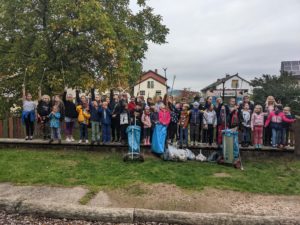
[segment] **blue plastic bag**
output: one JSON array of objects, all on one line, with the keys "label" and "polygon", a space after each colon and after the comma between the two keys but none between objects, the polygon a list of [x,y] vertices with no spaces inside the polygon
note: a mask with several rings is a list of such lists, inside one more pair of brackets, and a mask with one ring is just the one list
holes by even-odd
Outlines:
[{"label": "blue plastic bag", "polygon": [[224,130],[222,131],[223,137],[223,154],[225,163],[232,163],[239,158],[239,146],[238,137],[238,133],[237,131],[233,131],[228,129],[229,130]]},{"label": "blue plastic bag", "polygon": [[140,146],[141,128],[138,126],[129,126],[126,131],[128,139],[129,151],[129,152],[133,152],[138,153],[140,152]]},{"label": "blue plastic bag", "polygon": [[155,127],[152,138],[152,143],[151,147],[152,151],[153,152],[157,154],[163,154],[165,150],[165,144],[167,132],[167,127],[163,125],[159,124],[158,123]]}]

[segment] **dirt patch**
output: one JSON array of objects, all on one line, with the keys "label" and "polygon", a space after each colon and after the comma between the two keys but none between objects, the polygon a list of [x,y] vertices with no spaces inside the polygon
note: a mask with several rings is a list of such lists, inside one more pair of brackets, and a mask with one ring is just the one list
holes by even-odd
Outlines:
[{"label": "dirt patch", "polygon": [[231,177],[231,175],[227,173],[216,173],[212,176],[216,177],[223,178]]},{"label": "dirt patch", "polygon": [[136,184],[128,188],[106,191],[106,194],[100,193],[92,202],[92,206],[119,207],[130,208],[132,207],[139,208],[182,211],[206,213],[233,213],[240,214],[263,215],[273,215],[298,216],[300,213],[300,196],[281,196],[263,195],[223,190],[213,189],[208,188],[200,192],[197,192],[184,190],[174,185],[160,184],[150,185],[140,184]]}]

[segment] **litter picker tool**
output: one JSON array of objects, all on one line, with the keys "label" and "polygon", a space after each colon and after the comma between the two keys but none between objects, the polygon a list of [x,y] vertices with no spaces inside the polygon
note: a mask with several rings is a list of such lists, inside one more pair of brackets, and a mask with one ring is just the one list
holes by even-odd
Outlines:
[{"label": "litter picker tool", "polygon": [[63,64],[63,60],[62,62],[61,60],[62,72],[64,84],[64,86],[66,86],[65,77]]},{"label": "litter picker tool", "polygon": [[173,80],[171,92],[171,95],[172,97],[174,85],[176,77],[176,75],[174,75]]},{"label": "litter picker tool", "polygon": [[39,88],[40,86],[41,88],[42,84],[44,77],[46,69],[47,68],[44,68],[42,78],[40,82]]}]

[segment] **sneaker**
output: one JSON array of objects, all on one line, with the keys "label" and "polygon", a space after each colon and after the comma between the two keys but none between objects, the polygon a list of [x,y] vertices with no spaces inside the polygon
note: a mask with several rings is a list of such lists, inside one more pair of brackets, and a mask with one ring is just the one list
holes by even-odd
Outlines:
[{"label": "sneaker", "polygon": [[49,144],[50,144],[55,140],[51,139],[49,140]]},{"label": "sneaker", "polygon": [[71,140],[68,136],[66,139],[66,142],[71,142]]},{"label": "sneaker", "polygon": [[89,140],[86,140],[85,143],[88,144],[89,142]]},{"label": "sneaker", "polygon": [[30,139],[29,138],[27,135],[25,138],[26,141]]},{"label": "sneaker", "polygon": [[58,141],[58,144],[61,144],[62,142],[60,138]]},{"label": "sneaker", "polygon": [[75,140],[73,137],[73,136],[70,138],[71,142],[74,142]]},{"label": "sneaker", "polygon": [[196,143],[192,141],[191,144],[191,146],[194,146],[195,144]]},{"label": "sneaker", "polygon": [[29,140],[33,140],[33,136],[31,136],[30,135]]},{"label": "sneaker", "polygon": [[82,142],[82,140],[79,140],[78,143],[81,144]]}]

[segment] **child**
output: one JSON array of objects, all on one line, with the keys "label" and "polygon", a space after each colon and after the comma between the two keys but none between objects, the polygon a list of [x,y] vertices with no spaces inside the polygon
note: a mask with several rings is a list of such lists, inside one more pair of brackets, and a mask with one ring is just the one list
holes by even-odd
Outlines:
[{"label": "child", "polygon": [[[289,144],[289,137],[290,139],[290,145],[293,146],[294,138],[294,134],[292,125],[286,122],[283,122],[282,125],[282,143],[285,147],[286,146]],[[284,107],[283,112],[285,114],[286,118],[291,119],[295,119],[295,116],[291,114],[291,108],[289,107]]]},{"label": "child", "polygon": [[251,113],[252,113],[249,108],[250,107],[248,103],[244,103],[243,105],[243,109],[240,112],[240,119],[239,119],[241,124],[242,136],[243,136],[242,145],[244,147],[248,147],[251,143]]},{"label": "child", "polygon": [[89,112],[89,108],[87,104],[84,103],[87,103],[87,99],[83,100],[83,104],[76,107],[76,109],[78,113],[78,121],[80,125],[80,137],[79,144],[80,144],[84,141],[87,143],[89,143],[88,136],[88,128],[89,120],[91,116]]},{"label": "child", "polygon": [[41,128],[44,140],[45,140],[50,137],[50,130],[49,117],[48,117],[51,112],[51,106],[50,97],[47,95],[43,95],[38,103],[37,109],[38,119],[41,125]]},{"label": "child", "polygon": [[226,129],[227,129],[228,125],[229,111],[228,107],[223,104],[221,105],[219,105],[217,109],[215,106],[217,118],[217,143],[220,147],[221,146],[223,141],[222,138],[222,131]]},{"label": "child", "polygon": [[169,138],[172,145],[175,137],[177,142],[179,138],[178,131],[178,124],[180,116],[180,107],[181,107],[179,103],[177,103],[174,108],[174,105],[172,105],[171,112],[171,120],[168,128],[169,132],[168,130]]},{"label": "child", "polygon": [[121,137],[121,143],[123,144],[127,144],[127,136],[126,132],[128,125],[129,127],[130,119],[130,111],[128,107],[128,104],[124,102],[120,112],[120,121]]},{"label": "child", "polygon": [[270,123],[270,127],[272,130],[272,144],[273,148],[279,147],[283,147],[281,142],[282,132],[282,122],[292,123],[296,120],[292,119],[288,119],[282,111],[283,107],[279,104],[275,106],[275,111],[271,112],[268,117],[266,122],[265,127],[268,127]]},{"label": "child", "polygon": [[90,144],[95,145],[93,144],[97,141],[98,146],[100,143],[100,124],[101,116],[98,109],[99,109],[99,106],[97,101],[96,100],[91,102],[89,108],[90,108],[90,112],[91,116],[90,119],[92,131],[92,143]]},{"label": "child", "polygon": [[229,127],[230,129],[234,129],[237,130],[239,126],[239,121],[238,110],[238,106],[236,104],[236,100],[235,98],[231,98],[229,104]]},{"label": "child", "polygon": [[263,110],[261,105],[256,105],[254,109],[254,113],[252,114],[251,121],[251,129],[253,133],[253,144],[255,148],[259,150],[260,149],[262,148],[263,140],[263,133],[264,119],[265,113],[264,115]]},{"label": "child", "polygon": [[108,102],[103,102],[102,107],[100,106],[98,110],[98,111],[101,115],[102,132],[102,136],[103,144],[109,144],[111,140],[111,111],[108,107]]},{"label": "child", "polygon": [[151,129],[150,143],[151,141],[152,143],[152,135],[154,131],[156,125],[159,121],[159,114],[157,109],[155,105],[151,105],[150,109],[151,113],[150,112],[151,126],[152,124]]},{"label": "child", "polygon": [[66,141],[69,142],[73,142],[75,141],[73,137],[73,131],[76,119],[78,116],[75,103],[73,101],[73,95],[69,93],[68,95],[67,93],[67,89],[66,87],[63,96],[63,101],[65,108],[65,118],[66,132],[65,130],[66,137]]},{"label": "child", "polygon": [[198,102],[194,102],[193,104],[193,108],[194,109],[190,110],[189,116],[190,114],[190,137],[191,145],[195,146],[196,145],[198,146],[200,143],[200,132],[202,124],[203,118],[203,113],[199,108],[200,104]]},{"label": "child", "polygon": [[61,144],[61,140],[60,123],[60,119],[61,115],[59,111],[58,106],[54,105],[56,106],[53,106],[52,111],[49,116],[50,122],[51,134],[51,138],[49,142],[50,145],[57,137],[57,139],[59,144]]},{"label": "child", "polygon": [[23,102],[22,121],[24,125],[25,123],[26,129],[26,135],[25,140],[32,140],[33,138],[34,129],[35,115],[36,105],[32,99],[32,95],[29,93],[26,94],[25,86],[23,83],[22,87],[23,97]]},{"label": "child", "polygon": [[204,133],[204,137],[205,143],[209,143],[209,146],[211,146],[213,142],[214,133],[214,129],[217,125],[217,118],[215,110],[214,112],[214,108],[213,104],[210,104],[208,109],[205,110],[203,116]]},{"label": "child", "polygon": [[144,126],[143,125],[144,129],[144,145],[150,145],[151,126],[150,109],[150,107],[148,106],[146,106],[142,116],[142,122]]},{"label": "child", "polygon": [[184,103],[182,111],[180,114],[179,126],[180,132],[180,148],[184,147],[183,146],[184,144],[187,148],[188,146],[188,131],[189,117],[189,113],[188,108],[189,110],[189,105]]}]

